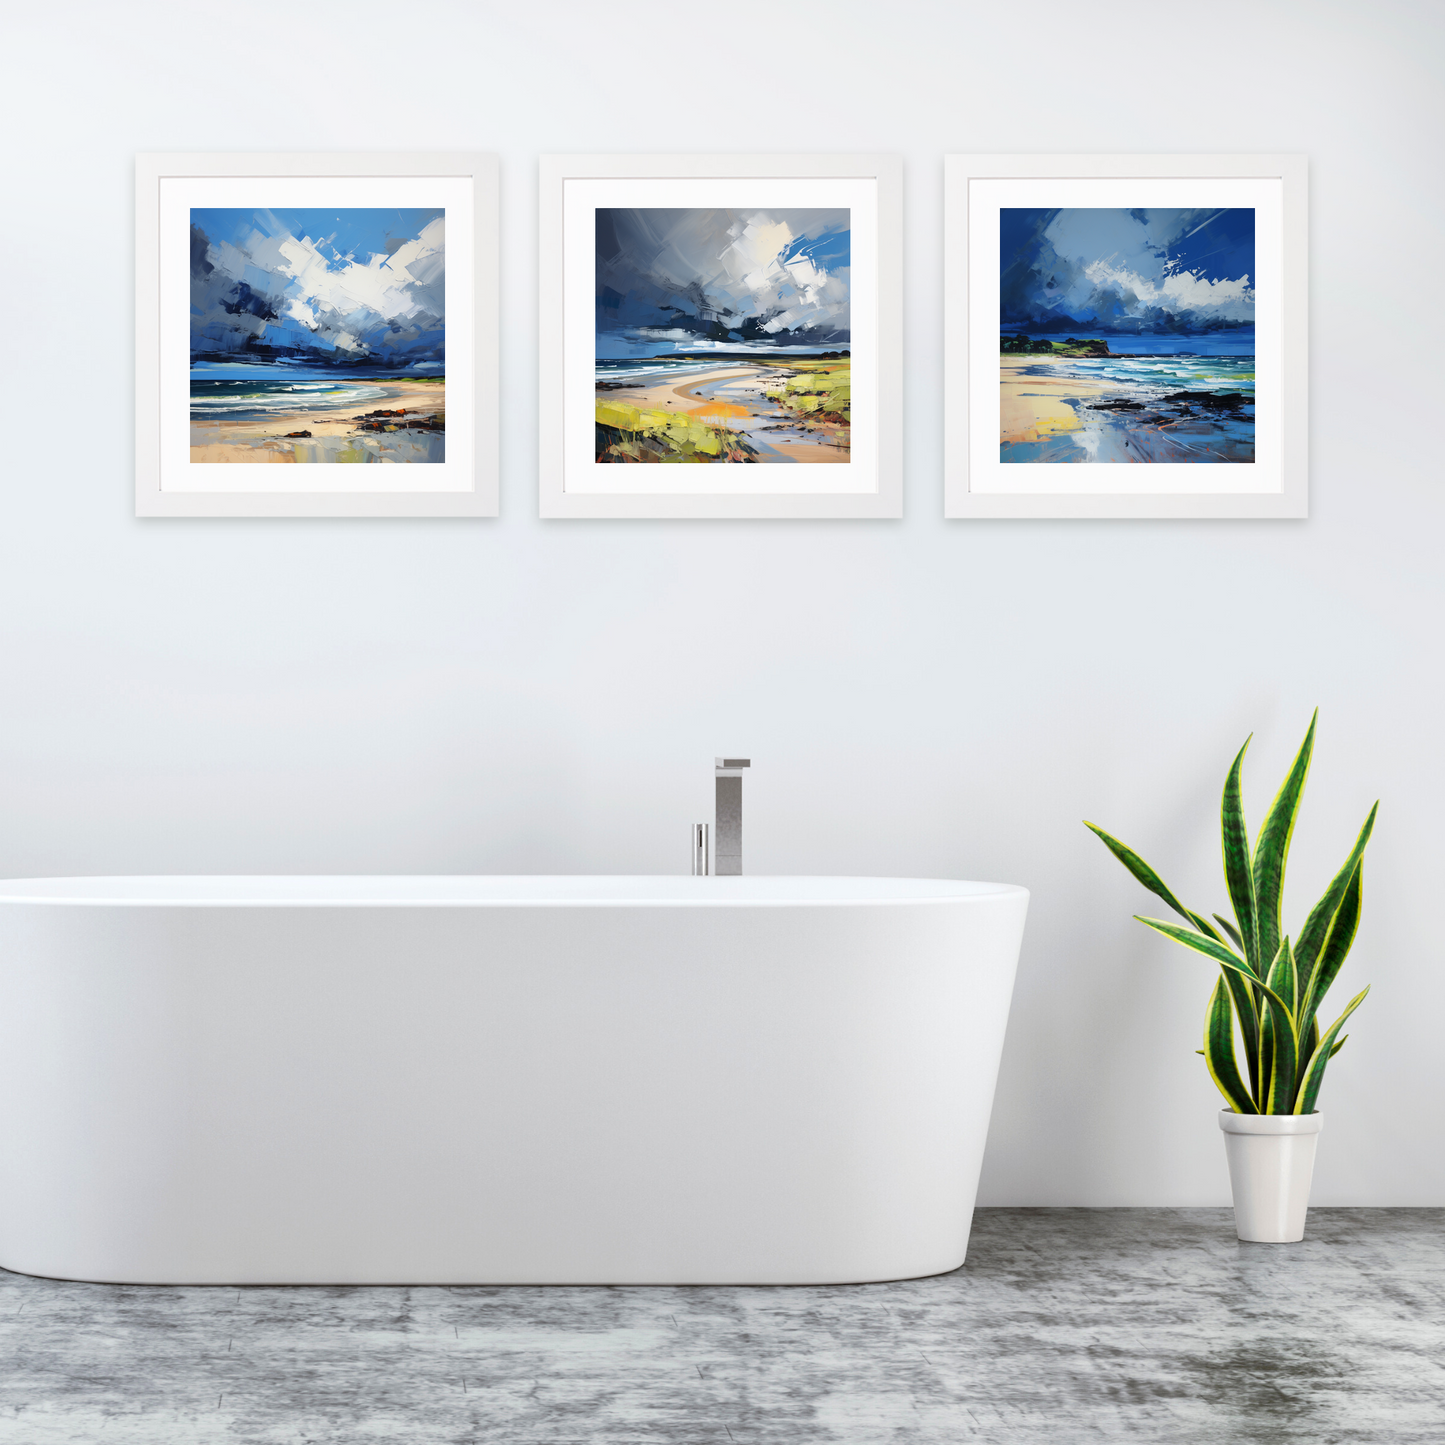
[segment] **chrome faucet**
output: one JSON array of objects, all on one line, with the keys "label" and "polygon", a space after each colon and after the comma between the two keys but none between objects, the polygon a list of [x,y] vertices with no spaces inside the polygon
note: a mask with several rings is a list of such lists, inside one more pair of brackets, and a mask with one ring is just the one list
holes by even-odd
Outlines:
[{"label": "chrome faucet", "polygon": [[742,772],[750,766],[750,760],[718,757],[715,761],[715,781],[714,872],[719,875],[742,875]]}]

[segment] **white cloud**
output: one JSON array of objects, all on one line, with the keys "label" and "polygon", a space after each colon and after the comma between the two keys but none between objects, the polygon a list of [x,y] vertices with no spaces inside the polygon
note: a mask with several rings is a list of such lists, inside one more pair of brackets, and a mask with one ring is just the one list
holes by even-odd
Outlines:
[{"label": "white cloud", "polygon": [[402,338],[435,326],[444,315],[445,217],[437,217],[390,256],[340,257],[327,238],[295,237],[273,214],[259,213],[272,235],[254,228],[240,246],[224,241],[211,243],[207,257],[219,276],[211,291],[216,323],[260,334],[267,329],[256,316],[229,313],[217,303],[242,282],[281,318],[294,322],[338,349],[362,356],[373,349],[363,338],[380,330]]},{"label": "white cloud", "polygon": [[1132,292],[1143,304],[1176,311],[1188,310],[1211,314],[1219,320],[1250,320],[1254,314],[1254,291],[1247,276],[1236,280],[1211,281],[1188,273],[1174,273],[1156,282],[1126,268],[1103,261],[1084,267],[1084,275],[1099,289],[1115,289]]}]

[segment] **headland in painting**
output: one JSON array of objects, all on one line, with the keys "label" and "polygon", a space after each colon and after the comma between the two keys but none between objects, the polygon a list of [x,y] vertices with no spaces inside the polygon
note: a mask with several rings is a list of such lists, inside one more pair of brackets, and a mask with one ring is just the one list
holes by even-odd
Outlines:
[{"label": "headland in painting", "polygon": [[1109,207],[999,208],[1001,369],[1000,460],[1006,463],[1250,463],[1254,461],[1255,217],[1253,208],[1149,208]]}]

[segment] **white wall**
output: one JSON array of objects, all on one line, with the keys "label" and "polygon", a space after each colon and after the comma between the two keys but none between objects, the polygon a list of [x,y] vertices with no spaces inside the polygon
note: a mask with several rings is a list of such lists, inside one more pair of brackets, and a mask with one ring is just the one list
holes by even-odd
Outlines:
[{"label": "white wall", "polygon": [[[1440,9],[1432,4],[1229,3],[1200,7],[924,1],[746,9],[666,3],[402,6],[358,0],[348,5],[38,5],[8,19],[3,520],[0,524],[0,873],[272,871],[684,871],[687,825],[709,814],[712,756],[745,751],[749,871],[980,875],[1035,890],[981,1197],[991,1204],[1202,1204],[1228,1199],[1215,1092],[1195,1054],[1211,972],[1129,919],[1151,903],[1078,822],[1087,815],[1135,843],[1198,907],[1224,907],[1212,822],[1228,760],[1253,728],[1248,797],[1257,823],[1317,702],[1323,727],[1294,858],[1290,917],[1300,918],[1380,796],[1363,930],[1339,992],[1375,985],[1327,1082],[1317,1203],[1445,1205],[1441,1049],[1441,457],[1438,370]],[[500,151],[504,173],[503,518],[498,522],[137,522],[132,515],[132,154],[139,150],[451,148]],[[549,150],[810,149],[899,151],[907,158],[906,520],[901,523],[549,523],[536,520],[536,155]],[[1313,182],[1312,518],[1307,522],[943,522],[941,518],[940,158],[947,151],[1307,151]]]}]

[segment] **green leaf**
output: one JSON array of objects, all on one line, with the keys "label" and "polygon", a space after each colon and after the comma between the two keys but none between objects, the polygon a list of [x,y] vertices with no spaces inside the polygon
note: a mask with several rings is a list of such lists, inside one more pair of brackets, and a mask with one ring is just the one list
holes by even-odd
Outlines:
[{"label": "green leaf", "polygon": [[1239,1073],[1234,1052],[1234,1011],[1224,977],[1217,979],[1207,1012],[1204,1041],[1206,1064],[1213,1079],[1235,1113],[1252,1114],[1259,1112]]},{"label": "green leaf", "polygon": [[1250,743],[1248,738],[1231,766],[1223,792],[1221,807],[1221,834],[1224,871],[1227,885],[1238,926],[1235,940],[1253,969],[1258,973],[1263,965],[1259,950],[1254,878],[1241,794],[1241,774],[1243,759]]},{"label": "green leaf", "polygon": [[1257,986],[1263,982],[1243,958],[1236,954],[1220,941],[1187,930],[1166,921],[1135,915],[1136,919],[1177,942],[1181,943],[1225,966],[1237,970]]},{"label": "green leaf", "polygon": [[1236,970],[1221,966],[1221,974],[1230,991],[1243,1036],[1245,1055],[1249,1075],[1250,1095],[1257,1103],[1261,1098],[1259,1065],[1260,1031],[1259,998],[1256,990],[1247,978]]},{"label": "green leaf", "polygon": [[1262,968],[1266,959],[1274,959],[1281,934],[1280,908],[1287,857],[1310,764],[1318,716],[1316,709],[1301,747],[1264,820],[1255,847],[1253,867],[1257,936],[1257,965]]},{"label": "green leaf", "polygon": [[1362,907],[1363,867],[1362,859],[1357,865],[1305,987],[1300,1014],[1302,1026],[1309,1029],[1312,1039],[1318,1040],[1317,1013],[1343,965],[1350,950],[1357,932]]},{"label": "green leaf", "polygon": [[1083,824],[1099,837],[1114,855],[1143,886],[1160,898],[1180,916],[1198,924],[1197,917],[1181,903],[1153,869],[1136,853],[1121,842],[1085,819]]},{"label": "green leaf", "polygon": [[1326,1066],[1335,1049],[1335,1039],[1341,1027],[1370,991],[1368,986],[1351,1000],[1342,1014],[1323,1036],[1305,1068],[1301,1073],[1301,1085],[1293,1112],[1299,1114],[1307,1114],[1315,1111],[1315,1106]]},{"label": "green leaf", "polygon": [[1284,1007],[1268,1001],[1262,1024],[1260,1076],[1265,1081],[1263,1098],[1264,1112],[1273,1114],[1288,1113],[1294,1101],[1299,1057],[1299,1036],[1294,1017],[1295,1002],[1298,994],[1298,974],[1289,940],[1285,938],[1280,944],[1266,981],[1271,1000],[1278,1000]]},{"label": "green leaf", "polygon": [[1297,1013],[1299,992],[1298,969],[1288,937],[1281,940],[1265,982],[1283,1000],[1292,1016]]},{"label": "green leaf", "polygon": [[[1137,913],[1136,918],[1174,941],[1210,958],[1237,977],[1251,995],[1258,994],[1263,1008],[1260,1021],[1258,1061],[1253,1077],[1261,1114],[1280,1113],[1269,1108],[1272,1071],[1264,1066],[1264,1041],[1266,1037],[1266,1023],[1270,1024],[1271,1061],[1281,1034],[1292,1080],[1300,1045],[1293,1020],[1283,998],[1255,975],[1246,962],[1224,946],[1159,918],[1145,918]],[[1230,984],[1242,1021],[1249,1018],[1238,990]]]},{"label": "green leaf", "polygon": [[[1347,864],[1352,870],[1346,877],[1342,868],[1310,915],[1305,927],[1318,941],[1312,942],[1310,956],[1300,955],[1300,967],[1306,979],[1304,1010],[1312,1018],[1346,959],[1356,935],[1362,907],[1362,854],[1379,804],[1371,813]],[[1322,937],[1315,926],[1329,909]]]},{"label": "green leaf", "polygon": [[1345,1035],[1336,1041],[1330,1050],[1329,1057],[1333,1058],[1343,1046],[1349,1036]]},{"label": "green leaf", "polygon": [[[1280,1101],[1280,1092],[1287,1081],[1292,1091],[1296,1072],[1298,1055],[1298,1038],[1291,1012],[1283,997],[1270,986],[1256,977],[1243,960],[1222,945],[1168,922],[1137,916],[1138,921],[1212,959],[1237,975],[1261,996],[1264,1006],[1260,1025],[1257,1087],[1259,1092],[1260,1112],[1269,1113],[1289,1112],[1287,1099],[1280,1107],[1271,1107]],[[1268,1044],[1269,1067],[1264,1063]]]},{"label": "green leaf", "polygon": [[1189,910],[1187,915],[1199,932],[1221,944],[1225,941],[1223,935],[1208,921],[1200,915]]},{"label": "green leaf", "polygon": [[1240,933],[1233,923],[1216,913],[1212,916],[1221,926],[1237,950],[1243,951],[1243,943]]},{"label": "green leaf", "polygon": [[1262,1112],[1270,1114],[1290,1113],[1294,1100],[1299,1058],[1298,1039],[1292,1020],[1272,997],[1267,1002],[1267,1014],[1262,1023],[1262,1053],[1264,1037],[1267,1033],[1270,1047],[1270,1062],[1265,1089]]},{"label": "green leaf", "polygon": [[1374,826],[1379,807],[1378,800],[1370,810],[1349,856],[1331,881],[1324,894],[1311,911],[1301,932],[1298,951],[1302,970],[1308,974],[1328,935],[1360,863]]}]

